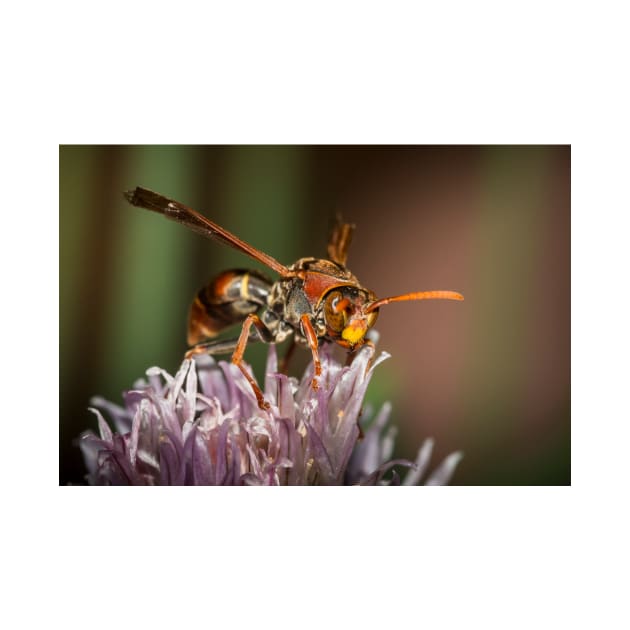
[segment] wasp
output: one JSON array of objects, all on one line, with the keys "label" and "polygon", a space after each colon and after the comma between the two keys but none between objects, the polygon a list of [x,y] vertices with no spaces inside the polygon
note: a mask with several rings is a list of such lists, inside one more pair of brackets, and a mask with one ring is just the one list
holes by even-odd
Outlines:
[{"label": "wasp", "polygon": [[[280,277],[274,282],[257,270],[233,269],[222,272],[198,292],[190,308],[187,339],[190,348],[186,355],[187,359],[198,353],[219,354],[232,353],[231,363],[237,365],[251,386],[261,409],[270,408],[259,387],[244,365],[243,356],[248,342],[280,343],[292,335],[294,343],[308,347],[312,354],[314,366],[313,389],[317,389],[321,368],[318,350],[322,342],[334,342],[352,353],[367,342],[366,333],[374,324],[382,306],[398,301],[438,299],[463,300],[463,295],[453,291],[421,291],[378,299],[374,293],[364,287],[346,267],[347,253],[355,226],[338,220],[328,244],[328,259],[305,257],[287,267],[269,255],[255,248],[199,213],[183,204],[141,187],[123,194],[132,205],[161,214],[203,235],[228,245],[260,262]],[[243,324],[238,338],[226,340],[213,340],[220,332],[237,323]]]}]

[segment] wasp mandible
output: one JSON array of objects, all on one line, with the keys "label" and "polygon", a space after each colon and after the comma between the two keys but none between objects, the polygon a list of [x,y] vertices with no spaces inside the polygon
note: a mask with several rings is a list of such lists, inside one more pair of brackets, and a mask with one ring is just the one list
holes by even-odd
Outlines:
[{"label": "wasp mandible", "polygon": [[[352,352],[367,342],[366,333],[375,323],[381,306],[397,301],[437,299],[463,300],[463,295],[452,291],[431,291],[415,292],[378,299],[374,293],[364,287],[345,265],[354,225],[338,221],[328,245],[328,259],[304,258],[287,267],[265,253],[253,247],[197,212],[178,202],[143,188],[139,187],[123,194],[132,205],[159,213],[199,233],[228,245],[258,261],[278,274],[280,278],[274,282],[258,271],[235,269],[222,272],[197,294],[190,309],[187,340],[190,347],[187,357],[200,353],[225,354],[232,352],[231,360],[241,371],[252,387],[261,410],[270,408],[259,387],[244,365],[243,356],[248,341],[260,340],[266,343],[280,343],[292,335],[294,342],[310,348],[314,364],[313,388],[317,390],[321,369],[318,348],[323,341],[333,342]],[[238,338],[223,340],[211,339],[228,327],[242,321],[242,329]]]}]

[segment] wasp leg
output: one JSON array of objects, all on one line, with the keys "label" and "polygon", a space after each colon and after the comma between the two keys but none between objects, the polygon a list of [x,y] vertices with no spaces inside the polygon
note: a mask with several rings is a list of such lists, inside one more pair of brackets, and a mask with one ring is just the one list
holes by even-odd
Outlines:
[{"label": "wasp leg", "polygon": [[307,314],[303,314],[300,318],[304,334],[307,340],[308,345],[312,353],[314,365],[315,376],[312,381],[312,388],[317,391],[318,385],[317,377],[321,375],[321,365],[318,353],[318,340],[314,329],[309,317]]},{"label": "wasp leg", "polygon": [[255,380],[246,369],[243,363],[243,357],[246,346],[249,339],[250,327],[254,325],[258,334],[262,341],[269,343],[273,341],[273,335],[258,316],[255,314],[249,314],[245,320],[235,349],[231,359],[232,363],[237,365],[251,386],[257,399],[259,407],[264,410],[268,410],[270,406],[264,399],[263,394]]}]

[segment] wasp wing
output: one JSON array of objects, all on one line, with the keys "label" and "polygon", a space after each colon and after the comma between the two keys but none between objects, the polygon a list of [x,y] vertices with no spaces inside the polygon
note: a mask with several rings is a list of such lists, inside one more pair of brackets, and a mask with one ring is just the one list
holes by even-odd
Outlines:
[{"label": "wasp wing", "polygon": [[172,220],[182,224],[203,236],[209,237],[228,245],[262,263],[277,273],[284,276],[290,275],[288,268],[267,254],[255,248],[228,231],[194,210],[176,201],[167,198],[159,194],[137,186],[136,190],[124,192],[124,195],[128,202],[135,206],[150,210],[163,215]]}]

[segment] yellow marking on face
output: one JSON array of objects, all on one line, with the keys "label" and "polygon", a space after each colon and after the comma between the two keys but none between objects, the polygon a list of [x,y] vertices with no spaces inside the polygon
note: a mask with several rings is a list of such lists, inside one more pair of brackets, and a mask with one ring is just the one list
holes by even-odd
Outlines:
[{"label": "yellow marking on face", "polygon": [[367,330],[367,328],[364,322],[357,323],[355,322],[345,327],[342,331],[342,338],[349,343],[353,345],[360,341],[364,336]]}]

